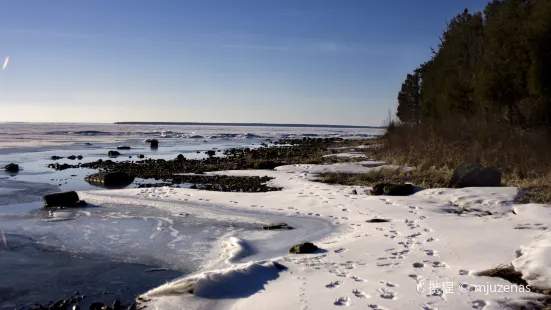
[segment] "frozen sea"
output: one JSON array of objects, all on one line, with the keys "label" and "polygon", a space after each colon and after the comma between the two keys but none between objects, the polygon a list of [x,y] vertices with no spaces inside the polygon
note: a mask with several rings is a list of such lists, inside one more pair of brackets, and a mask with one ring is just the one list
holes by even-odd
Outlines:
[{"label": "frozen sea", "polygon": [[[70,169],[57,172],[47,168],[52,156],[82,155],[82,161],[63,159],[57,162],[73,164],[107,159],[107,152],[121,145],[131,146],[118,160],[126,160],[139,154],[152,158],[171,159],[181,153],[187,158],[201,158],[205,150],[241,147],[256,147],[267,139],[317,137],[365,138],[381,134],[383,129],[357,128],[330,128],[175,125],[54,124],[4,123],[0,125],[0,167],[12,162],[20,165],[21,171],[15,175],[0,171],[0,229],[7,240],[0,245],[0,309],[24,308],[33,303],[43,303],[67,297],[76,293],[89,295],[81,305],[94,301],[111,302],[117,298],[128,304],[135,296],[174,278],[199,270],[206,264],[217,259],[220,241],[231,236],[246,240],[256,240],[250,244],[260,249],[276,237],[273,232],[265,232],[258,229],[260,222],[292,222],[293,220],[260,213],[243,214],[250,220],[234,220],[233,216],[224,217],[224,206],[213,206],[213,210],[223,215],[216,219],[202,217],[198,214],[171,212],[150,206],[123,204],[93,205],[84,209],[50,212],[42,209],[41,197],[48,193],[71,190],[84,191],[99,190],[83,181],[84,176],[95,171],[88,169]],[[327,233],[331,228],[324,221],[306,218],[293,224],[299,227],[293,235],[286,235],[291,240],[300,235]],[[154,138],[160,141],[159,149],[152,150],[142,141]],[[137,187],[142,180],[137,179],[129,188]],[[251,256],[262,256],[261,250]]]}]

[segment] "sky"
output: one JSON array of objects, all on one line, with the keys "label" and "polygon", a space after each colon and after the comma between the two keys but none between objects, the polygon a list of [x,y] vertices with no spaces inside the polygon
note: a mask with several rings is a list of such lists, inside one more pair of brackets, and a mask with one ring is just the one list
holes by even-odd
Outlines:
[{"label": "sky", "polygon": [[390,113],[395,114],[398,92],[406,74],[430,58],[430,47],[437,47],[438,39],[448,20],[465,9],[480,11],[488,1],[482,0],[425,0],[421,1],[401,0],[276,0],[175,0],[157,1],[141,0],[49,1],[0,1],[2,15],[0,22],[0,61],[9,55],[9,64],[0,74],[0,122],[18,121],[35,122],[87,122],[154,121],[302,123],[359,125],[382,125]]}]

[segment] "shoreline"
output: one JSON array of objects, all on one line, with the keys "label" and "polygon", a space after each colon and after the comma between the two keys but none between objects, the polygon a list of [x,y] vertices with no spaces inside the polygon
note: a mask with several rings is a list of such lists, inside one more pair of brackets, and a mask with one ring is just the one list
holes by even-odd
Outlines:
[{"label": "shoreline", "polygon": [[[274,170],[242,170],[215,171],[216,165],[204,173],[204,177],[227,176],[232,178],[253,177],[267,177],[265,185],[282,188],[278,191],[256,192],[233,192],[198,190],[189,188],[159,187],[110,190],[78,191],[89,202],[149,206],[166,211],[194,213],[208,219],[227,219],[246,222],[256,221],[263,216],[272,220],[298,226],[311,219],[329,223],[332,233],[317,231],[301,239],[285,238],[286,231],[275,232],[282,240],[271,239],[258,249],[255,241],[229,234],[218,240],[219,247],[211,253],[216,257],[222,253],[223,257],[197,271],[145,292],[138,299],[138,305],[147,309],[206,309],[257,309],[260,304],[265,309],[326,309],[341,305],[354,309],[408,309],[420,307],[424,309],[498,309],[514,304],[548,306],[547,296],[525,291],[506,294],[483,294],[477,289],[484,286],[514,285],[500,278],[480,276],[481,272],[512,262],[533,273],[547,265],[538,252],[543,242],[525,246],[546,237],[551,210],[542,204],[518,204],[519,189],[511,187],[447,189],[443,188],[424,189],[409,196],[372,196],[367,193],[369,186],[328,184],[319,182],[319,176],[325,172],[357,174],[398,167],[345,153],[346,148],[367,149],[371,146],[359,147],[362,141],[345,141],[340,148],[325,144],[312,158],[295,164],[278,165]],[[290,243],[313,242],[321,249],[315,254],[288,254]],[[441,291],[419,292],[433,282],[453,283],[455,291],[446,293]],[[518,261],[515,256],[527,251],[529,259]],[[266,152],[265,160],[272,148],[263,148],[258,152]],[[454,213],[458,208],[477,212]],[[165,162],[149,162],[154,167]],[[463,284],[469,289],[461,291]]]}]

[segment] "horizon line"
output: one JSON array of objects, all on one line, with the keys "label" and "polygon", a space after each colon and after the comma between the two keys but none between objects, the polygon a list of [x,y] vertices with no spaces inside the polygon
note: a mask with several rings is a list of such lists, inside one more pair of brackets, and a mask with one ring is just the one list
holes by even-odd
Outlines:
[{"label": "horizon line", "polygon": [[124,121],[122,122],[115,122],[112,124],[121,125],[193,125],[216,126],[228,126],[271,127],[310,127],[333,128],[385,128],[385,126],[376,126],[354,125],[325,124],[315,124],[293,123],[242,123],[234,122],[236,123],[228,122],[154,122],[132,121]]}]

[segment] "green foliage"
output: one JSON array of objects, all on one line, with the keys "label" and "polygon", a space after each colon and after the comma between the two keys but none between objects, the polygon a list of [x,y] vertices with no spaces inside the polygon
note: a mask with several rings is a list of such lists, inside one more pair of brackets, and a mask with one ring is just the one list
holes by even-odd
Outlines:
[{"label": "green foliage", "polygon": [[487,122],[501,122],[512,128],[551,127],[551,0],[493,0],[480,12],[471,13],[466,10],[451,19],[440,38],[440,43],[430,59],[407,76],[398,95],[398,105],[397,116],[402,123],[415,124],[440,124],[450,121],[467,120],[472,118],[483,119]]}]

